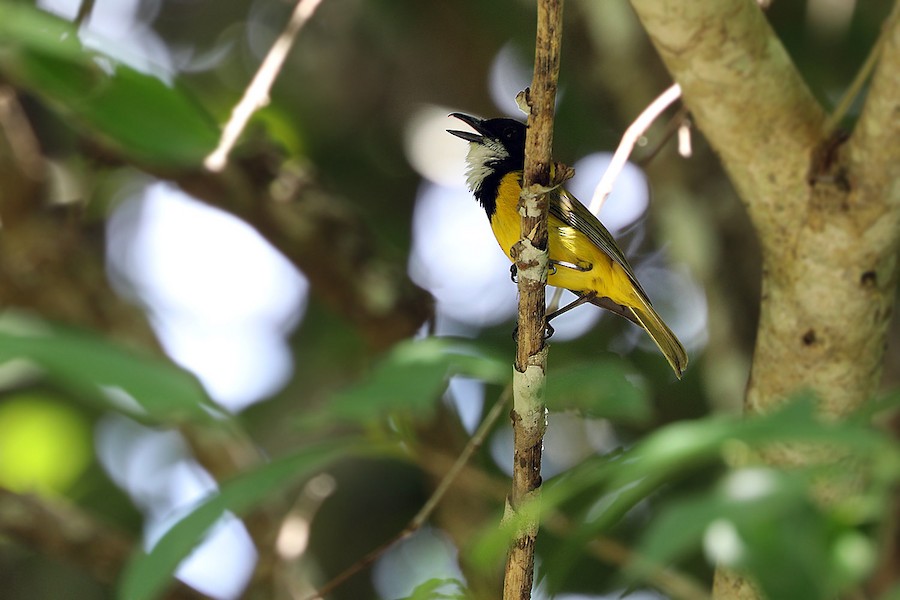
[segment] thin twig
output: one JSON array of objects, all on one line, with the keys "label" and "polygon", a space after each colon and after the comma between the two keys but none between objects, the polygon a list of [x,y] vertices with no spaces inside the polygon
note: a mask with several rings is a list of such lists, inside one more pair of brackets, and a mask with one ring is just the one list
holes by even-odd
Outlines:
[{"label": "thin twig", "polygon": [[95,4],[95,0],[82,0],[77,13],[73,21],[75,25],[81,25],[88,20],[93,10]]},{"label": "thin twig", "polygon": [[[622,569],[635,562],[643,567],[640,576],[649,585],[671,598],[681,600],[709,600],[709,594],[704,584],[688,573],[683,572],[672,566],[655,563],[635,549],[612,537],[605,535],[598,535],[588,540],[585,546],[586,553],[603,564]],[[466,478],[460,479],[460,484],[466,492],[474,494],[485,493],[492,497],[503,500],[505,485],[499,477],[492,476],[480,470],[474,470],[470,465]],[[551,508],[542,513],[542,524],[557,537],[567,539],[573,536],[578,525],[568,515],[556,508]],[[431,460],[428,467],[434,472],[443,473],[440,461],[445,464],[451,462],[449,457],[444,461]]]},{"label": "thin twig", "polygon": [[565,288],[556,287],[550,301],[547,306],[546,312],[549,313],[555,312],[559,307],[561,298]]},{"label": "thin twig", "polygon": [[41,209],[39,198],[45,182],[45,166],[38,141],[26,115],[13,89],[4,85],[0,85],[0,182],[0,220],[4,229],[8,230],[15,227],[18,223]]},{"label": "thin twig", "polygon": [[[669,142],[673,136],[677,135],[680,137],[682,128],[689,122],[688,115],[688,111],[685,107],[681,107],[671,119],[667,122],[659,139],[650,150],[643,153],[640,158],[635,160],[636,164],[641,167],[648,165]],[[681,142],[679,138],[679,146]]]},{"label": "thin twig", "polygon": [[610,164],[594,191],[589,208],[596,216],[611,192],[616,179],[624,167],[639,138],[645,133],[660,114],[681,96],[681,90],[679,84],[674,84],[649,105],[628,128],[623,136]]},{"label": "thin twig", "polygon": [[36,180],[41,178],[44,168],[39,141],[31,127],[27,116],[13,89],[6,86],[0,86],[0,127],[3,131],[2,135],[8,145],[11,159],[24,176]]},{"label": "thin twig", "polygon": [[512,391],[511,385],[508,385],[501,393],[498,399],[465,447],[454,464],[440,483],[432,495],[410,522],[410,527],[417,529],[425,523],[473,455],[481,446],[503,411],[510,399]]},{"label": "thin twig", "polygon": [[244,94],[240,101],[233,110],[230,118],[223,130],[219,145],[204,161],[204,166],[211,171],[221,171],[226,164],[228,155],[253,113],[269,103],[269,92],[299,32],[315,11],[322,0],[299,0],[284,30],[276,40]]},{"label": "thin twig", "polygon": [[509,401],[512,390],[511,386],[507,386],[500,395],[497,401],[486,416],[452,466],[444,476],[436,489],[418,512],[401,532],[366,555],[324,585],[314,594],[303,600],[320,600],[361,570],[372,564],[390,548],[411,535],[425,524],[473,455],[483,444],[488,434],[493,428]]},{"label": "thin twig", "polygon": [[[650,104],[627,129],[620,142],[608,167],[597,186],[588,209],[598,216],[602,205],[611,193],[616,179],[621,173],[638,140],[666,108],[680,96],[680,89],[676,83]],[[681,109],[677,115],[667,125],[667,129],[659,143],[648,155],[642,158],[641,164],[649,162],[676,131],[680,135],[687,113],[687,109]],[[564,290],[558,287],[554,292],[546,312],[554,312],[558,307]]]},{"label": "thin twig", "polygon": [[900,11],[895,8],[883,25],[879,36],[873,45],[865,61],[836,107],[826,119],[823,128],[824,134],[823,139],[828,139],[840,123],[860,93],[864,85],[872,74],[892,29],[894,21],[898,18]]},{"label": "thin twig", "polygon": [[683,158],[690,158],[693,153],[691,138],[691,121],[684,117],[678,127],[678,154]]}]

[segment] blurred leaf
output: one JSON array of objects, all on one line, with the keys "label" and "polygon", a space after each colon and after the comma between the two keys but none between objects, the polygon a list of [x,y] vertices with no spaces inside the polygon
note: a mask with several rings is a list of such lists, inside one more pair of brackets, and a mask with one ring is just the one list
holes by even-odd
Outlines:
[{"label": "blurred leaf", "polygon": [[220,489],[205,500],[166,532],[149,553],[136,552],[125,570],[117,592],[117,597],[123,600],[149,600],[161,596],[178,566],[202,540],[211,527],[227,512],[242,516],[274,494],[321,469],[337,459],[360,451],[360,447],[348,439],[303,449],[292,455],[282,458],[243,474],[221,485]]},{"label": "blurred leaf", "polygon": [[857,412],[847,415],[839,420],[825,418],[819,414],[816,396],[810,392],[797,393],[779,409],[767,415],[757,416],[742,422],[742,427],[737,437],[747,444],[758,445],[770,442],[786,441],[821,444],[823,448],[830,446],[839,446],[862,453],[875,455],[896,447],[891,439],[883,433],[872,427],[868,405],[861,407]]},{"label": "blurred leaf", "polygon": [[89,332],[60,327],[7,312],[0,319],[0,363],[21,359],[36,365],[56,384],[82,398],[138,419],[150,419],[157,422],[212,421],[225,415],[208,397],[194,376],[161,358],[136,353]]},{"label": "blurred leaf", "polygon": [[770,598],[790,598],[815,600],[835,597],[848,582],[841,576],[847,572],[833,561],[835,543],[844,537],[838,535],[833,520],[811,501],[810,479],[799,469],[789,473],[767,468],[741,469],[729,474],[714,491],[668,504],[651,523],[639,546],[639,555],[645,560],[630,567],[631,576],[643,574],[654,568],[647,564],[667,565],[702,545],[710,562],[748,571]]},{"label": "blurred leaf", "polygon": [[808,443],[808,453],[819,447],[826,463],[835,447],[882,459],[897,458],[897,445],[885,435],[872,428],[868,421],[850,418],[840,421],[826,420],[818,414],[815,401],[809,395],[799,395],[775,412],[746,419],[715,417],[695,421],[675,423],[659,430],[646,438],[630,452],[633,462],[620,471],[613,485],[619,486],[649,477],[660,481],[711,460],[719,460],[727,444],[741,443],[748,449],[758,449],[772,443]]},{"label": "blurred leaf", "polygon": [[900,600],[900,584],[894,586],[889,590],[879,597],[879,600]]},{"label": "blurred leaf", "polygon": [[569,410],[573,409],[582,412],[588,416],[635,424],[646,423],[652,415],[646,388],[629,379],[627,367],[623,362],[610,360],[602,362],[594,361],[580,364],[549,373],[547,378],[546,401],[547,407],[553,411]]},{"label": "blurred leaf", "polygon": [[776,412],[747,419],[714,417],[696,421],[672,424],[654,433],[610,464],[609,472],[586,473],[569,489],[556,490],[561,499],[590,485],[598,485],[598,491],[608,490],[602,511],[593,511],[594,516],[580,528],[580,538],[584,540],[610,527],[622,519],[629,510],[664,484],[706,465],[721,465],[725,451],[756,452],[768,445],[779,443],[804,443],[807,453],[820,449],[824,466],[833,463],[835,448],[853,452],[860,459],[867,457],[872,461],[899,465],[897,445],[865,422],[852,419],[841,421],[826,421],[817,414],[814,401],[802,395]]},{"label": "blurred leaf", "polygon": [[313,421],[332,419],[364,423],[381,417],[393,411],[405,411],[420,415],[430,412],[446,386],[450,376],[463,375],[490,383],[503,384],[510,378],[511,366],[504,361],[484,355],[476,346],[454,340],[435,338],[401,342],[378,364],[364,381],[353,387],[340,393],[330,401],[324,413],[311,417]]},{"label": "blurred leaf", "polygon": [[458,580],[454,578],[447,578],[443,579],[431,579],[417,586],[411,595],[400,600],[463,600],[467,598],[464,585]]},{"label": "blurred leaf", "polygon": [[70,23],[28,5],[4,3],[0,29],[0,71],[11,80],[39,96],[65,115],[74,115],[91,136],[100,138],[133,158],[164,166],[195,166],[215,147],[219,134],[218,128],[211,116],[180,87],[168,84],[156,77],[139,72],[105,55],[85,49],[80,43],[78,29]]},{"label": "blurred leaf", "polygon": [[520,532],[526,529],[537,519],[551,507],[544,505],[541,496],[533,496],[521,504],[516,511],[504,512],[502,516],[498,514],[495,520],[500,525],[482,530],[475,540],[468,553],[470,558],[469,564],[478,569],[482,569],[484,573],[492,573],[502,561],[510,546],[517,538]]},{"label": "blurred leaf", "polygon": [[290,114],[291,106],[282,106],[275,104],[269,104],[258,111],[254,116],[254,122],[258,123],[264,127],[271,140],[278,143],[286,149],[291,156],[303,156],[306,152],[304,141],[295,121],[296,115]]},{"label": "blurred leaf", "polygon": [[[835,458],[852,456],[871,475],[868,490],[837,506],[828,525],[834,527],[839,513],[846,529],[883,514],[886,499],[900,474],[900,454],[897,443],[862,419],[852,416],[842,421],[825,420],[817,413],[814,400],[802,394],[776,412],[751,418],[717,417],[671,424],[648,436],[631,450],[600,460],[590,460],[543,486],[541,511],[548,511],[580,495],[592,495],[573,534],[567,539],[571,546],[544,558],[545,571],[565,580],[567,570],[589,539],[616,526],[637,505],[668,484],[702,468],[723,468],[725,455],[740,453],[742,462],[752,461],[753,454],[773,444],[800,444],[809,457],[821,452],[819,463],[808,466],[809,478],[826,476],[832,478],[842,472]],[[695,548],[715,516],[733,520],[756,533],[747,535],[748,542],[765,549],[771,538],[791,531],[790,520],[796,518],[798,530],[804,528],[812,544],[822,544],[822,515],[805,522],[804,511],[812,511],[808,479],[799,470],[786,474],[775,472],[773,491],[753,505],[741,504],[726,510],[734,501],[720,492],[704,494],[667,521],[666,527],[653,539],[657,545],[650,554],[662,560]],[[804,544],[796,544],[795,560],[820,564],[824,550]],[[485,546],[495,550],[510,540],[515,529],[504,527],[486,536]],[[839,569],[836,561],[829,565],[832,582],[859,576],[859,568],[849,565]],[[793,597],[775,581],[765,584],[778,592],[770,597]],[[768,529],[759,524],[769,517],[785,531]],[[655,506],[667,507],[665,495],[654,499]],[[779,543],[790,549],[791,541],[778,536]],[[851,575],[837,577],[838,572]]]}]

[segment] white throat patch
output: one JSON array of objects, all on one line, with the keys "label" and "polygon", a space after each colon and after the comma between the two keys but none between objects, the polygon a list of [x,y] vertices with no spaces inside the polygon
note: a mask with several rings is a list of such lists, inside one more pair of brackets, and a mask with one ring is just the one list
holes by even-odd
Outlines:
[{"label": "white throat patch", "polygon": [[494,171],[491,164],[508,158],[509,154],[500,141],[484,137],[483,143],[470,142],[466,160],[467,164],[466,179],[469,190],[473,192],[480,188],[484,179]]}]

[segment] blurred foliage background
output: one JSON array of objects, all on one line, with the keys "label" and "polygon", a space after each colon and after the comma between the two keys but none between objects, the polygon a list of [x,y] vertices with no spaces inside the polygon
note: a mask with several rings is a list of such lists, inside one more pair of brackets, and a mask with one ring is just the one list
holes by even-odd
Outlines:
[{"label": "blurred foliage background", "polygon": [[[464,144],[445,133],[451,111],[516,116],[513,97],[530,82],[534,32],[534,3],[516,0],[433,2],[393,0],[324,0],[297,40],[264,108],[253,118],[225,175],[209,175],[199,166],[294,6],[286,1],[140,0],[1,0],[0,5],[0,302],[0,588],[4,599],[198,596],[185,586],[161,589],[176,566],[179,579],[214,598],[302,598],[402,530],[435,488],[508,381],[516,290],[482,213],[464,187]],[[742,207],[703,138],[694,134],[691,157],[681,157],[665,132],[674,108],[649,133],[601,214],[618,238],[659,310],[688,347],[692,365],[681,383],[635,327],[588,305],[563,318],[551,343],[545,473],[548,523],[538,545],[540,598],[691,597],[708,588],[715,561],[751,569],[772,598],[826,598],[850,590],[876,596],[892,588],[890,490],[898,475],[898,453],[890,436],[869,427],[874,411],[842,425],[820,423],[807,404],[748,424],[738,419],[753,346],[759,293],[760,254]],[[585,202],[623,132],[640,111],[671,83],[626,1],[568,1],[554,153],[579,169],[573,188]],[[511,456],[511,433],[502,418],[427,524],[332,593],[329,598],[495,597],[505,531],[497,529]],[[832,107],[862,64],[891,6],[885,1],[774,1],[768,18],[816,96]],[[808,488],[826,466],[785,475],[763,467],[732,469],[762,444],[798,439],[807,443],[833,442],[867,466],[864,490],[835,507],[812,502]],[[885,371],[885,393],[898,383],[897,346],[892,339]],[[443,343],[424,337],[430,312]]]}]

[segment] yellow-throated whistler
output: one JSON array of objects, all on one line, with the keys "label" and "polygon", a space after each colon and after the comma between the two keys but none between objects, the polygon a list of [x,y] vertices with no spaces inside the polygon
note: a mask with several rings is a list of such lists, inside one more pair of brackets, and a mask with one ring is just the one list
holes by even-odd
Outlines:
[{"label": "yellow-throated whistler", "polygon": [[[550,269],[547,284],[568,289],[578,295],[579,299],[548,317],[553,317],[579,304],[590,302],[626,318],[644,328],[680,378],[689,360],[683,346],[653,308],[627,260],[610,233],[591,212],[561,186],[550,193],[548,226]],[[526,128],[524,124],[516,120],[501,118],[483,120],[460,112],[452,115],[473,128],[477,133],[452,130],[448,132],[469,142],[467,161],[467,185],[486,212],[494,235],[508,258],[510,248],[520,240],[520,217],[517,207],[521,190]]]}]

